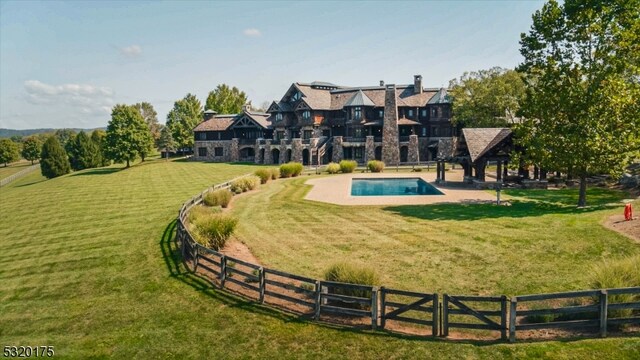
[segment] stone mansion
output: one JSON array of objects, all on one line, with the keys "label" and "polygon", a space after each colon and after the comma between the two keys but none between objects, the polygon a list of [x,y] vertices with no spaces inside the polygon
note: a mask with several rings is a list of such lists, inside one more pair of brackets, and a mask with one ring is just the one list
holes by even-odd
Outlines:
[{"label": "stone mansion", "polygon": [[362,163],[375,159],[384,161],[388,165],[435,160],[439,140],[456,137],[459,130],[450,124],[451,102],[445,88],[423,88],[421,75],[415,75],[413,84],[405,85],[384,84],[381,80],[379,86],[361,87],[346,87],[324,82],[293,83],[279,101],[274,101],[265,113],[254,112],[246,105],[240,114],[218,114],[210,110],[204,111],[204,120],[194,128],[194,160],[226,162],[242,161],[263,164],[277,164],[294,161],[308,165],[325,164],[331,161],[338,162],[343,159],[352,159]]}]

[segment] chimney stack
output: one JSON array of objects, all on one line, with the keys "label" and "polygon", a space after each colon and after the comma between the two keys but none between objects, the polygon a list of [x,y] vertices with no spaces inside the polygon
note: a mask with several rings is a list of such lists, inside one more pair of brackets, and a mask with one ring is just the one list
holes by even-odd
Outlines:
[{"label": "chimney stack", "polygon": [[242,106],[242,111],[245,112],[250,112],[251,108],[251,103],[247,103]]},{"label": "chimney stack", "polygon": [[388,166],[398,165],[400,159],[399,155],[398,120],[398,113],[396,97],[396,86],[393,84],[387,84],[385,88],[385,103],[383,119],[382,142],[382,161]]},{"label": "chimney stack", "polygon": [[385,85],[384,80],[380,80],[379,85],[380,87],[381,85],[381,87]]},{"label": "chimney stack", "polygon": [[214,110],[208,109],[204,112],[204,121],[212,119],[217,114]]},{"label": "chimney stack", "polygon": [[422,81],[422,76],[420,75],[414,75],[414,93],[416,94],[420,94],[423,92]]}]

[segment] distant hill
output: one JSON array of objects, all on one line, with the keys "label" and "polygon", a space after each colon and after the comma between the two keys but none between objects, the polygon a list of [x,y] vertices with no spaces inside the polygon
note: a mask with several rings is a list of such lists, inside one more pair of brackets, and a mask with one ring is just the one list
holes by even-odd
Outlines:
[{"label": "distant hill", "polygon": [[[51,128],[29,129],[20,130],[0,128],[0,138],[9,138],[13,136],[21,136],[23,137],[35,134],[46,133],[50,133],[54,132],[59,129]],[[96,129],[100,129],[105,130],[105,127],[100,127],[102,128],[88,129],[72,128],[70,129],[76,132],[82,131],[90,132]]]}]

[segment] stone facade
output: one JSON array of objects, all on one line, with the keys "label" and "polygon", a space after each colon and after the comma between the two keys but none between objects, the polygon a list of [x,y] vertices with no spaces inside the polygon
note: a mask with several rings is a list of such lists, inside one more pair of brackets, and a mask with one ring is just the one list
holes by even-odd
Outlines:
[{"label": "stone facade", "polygon": [[375,148],[374,137],[372,136],[368,136],[366,137],[365,150],[365,156],[364,160],[366,164],[368,161],[375,160]]},{"label": "stone facade", "polygon": [[[227,162],[237,161],[237,157],[235,161],[231,158],[231,141],[195,141],[194,146],[195,151],[193,156],[194,160],[204,161]],[[199,156],[199,148],[207,148],[207,155],[203,157]],[[215,148],[222,148],[223,156],[215,156]]]},{"label": "stone facade", "polygon": [[416,135],[410,135],[409,137],[408,158],[408,162],[412,163],[416,163],[419,162],[419,149],[418,136]]},{"label": "stone facade", "polygon": [[336,163],[339,163],[343,158],[343,137],[341,136],[334,136],[333,139],[333,150],[332,161]]},{"label": "stone facade", "polygon": [[239,161],[240,157],[239,141],[236,137],[231,140],[230,147],[230,161],[234,162]]},{"label": "stone facade", "polygon": [[386,86],[385,97],[385,102],[383,123],[382,136],[382,161],[388,166],[396,166],[400,161],[399,147],[398,128],[398,113],[396,99],[396,86],[391,84]]},{"label": "stone facade", "polygon": [[280,143],[280,149],[279,164],[282,164],[287,162],[287,140],[283,139],[282,139]]},{"label": "stone facade", "polygon": [[264,157],[264,164],[270,165],[268,164],[273,164],[273,155],[271,147],[271,142],[273,142],[269,139],[268,139],[264,141],[266,142],[265,143],[264,150],[265,148]]},{"label": "stone facade", "polygon": [[292,157],[291,161],[303,163],[302,151],[303,149],[302,143],[302,139],[298,138],[292,140]]}]

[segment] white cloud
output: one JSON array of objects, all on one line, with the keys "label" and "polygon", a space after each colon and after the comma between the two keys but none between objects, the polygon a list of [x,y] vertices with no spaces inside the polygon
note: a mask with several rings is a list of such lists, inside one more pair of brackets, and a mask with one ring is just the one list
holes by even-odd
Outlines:
[{"label": "white cloud", "polygon": [[32,104],[39,105],[48,105],[55,106],[66,105],[72,109],[69,110],[84,114],[101,115],[110,113],[110,109],[114,102],[114,93],[112,89],[107,87],[102,87],[86,84],[71,84],[53,85],[44,83],[37,80],[29,80],[24,82],[24,88],[26,92],[26,100]]},{"label": "white cloud", "polygon": [[258,29],[252,28],[248,28],[243,31],[243,33],[244,35],[250,37],[259,37],[262,35],[260,31]]},{"label": "white cloud", "polygon": [[142,54],[142,50],[140,46],[138,45],[132,45],[128,46],[119,48],[120,53],[126,56],[131,57],[136,57],[141,55]]}]

